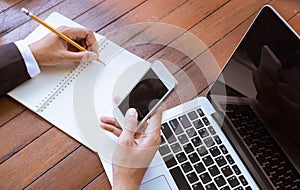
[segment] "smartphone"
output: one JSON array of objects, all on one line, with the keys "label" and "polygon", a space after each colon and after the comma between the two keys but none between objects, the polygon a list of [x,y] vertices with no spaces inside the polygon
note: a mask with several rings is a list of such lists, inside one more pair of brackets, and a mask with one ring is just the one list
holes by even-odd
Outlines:
[{"label": "smartphone", "polygon": [[152,63],[148,70],[143,73],[141,78],[139,79],[137,83],[113,110],[113,114],[120,125],[124,124],[125,116],[126,113],[129,108],[136,108],[138,115],[138,130],[146,120],[150,117],[163,101],[171,92],[175,87],[177,85],[177,81],[164,65],[160,61],[156,61]]}]

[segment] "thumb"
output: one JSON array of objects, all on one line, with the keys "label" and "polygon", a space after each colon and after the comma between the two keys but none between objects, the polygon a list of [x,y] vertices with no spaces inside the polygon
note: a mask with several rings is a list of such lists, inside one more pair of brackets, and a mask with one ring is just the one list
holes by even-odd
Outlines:
[{"label": "thumb", "polygon": [[133,108],[129,108],[126,113],[125,118],[124,124],[123,131],[120,137],[122,138],[125,137],[127,139],[133,139],[135,132],[137,128],[137,113],[135,109]]},{"label": "thumb", "polygon": [[93,61],[97,59],[97,57],[96,53],[88,51],[75,52],[67,51],[69,52],[65,54],[66,59],[71,62],[89,62]]}]

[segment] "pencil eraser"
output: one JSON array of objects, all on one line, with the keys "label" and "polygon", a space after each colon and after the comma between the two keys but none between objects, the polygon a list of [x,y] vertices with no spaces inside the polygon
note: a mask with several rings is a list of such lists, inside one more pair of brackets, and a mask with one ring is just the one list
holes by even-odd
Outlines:
[{"label": "pencil eraser", "polygon": [[26,13],[24,14],[29,15],[29,11],[23,7],[21,10],[21,12]]}]

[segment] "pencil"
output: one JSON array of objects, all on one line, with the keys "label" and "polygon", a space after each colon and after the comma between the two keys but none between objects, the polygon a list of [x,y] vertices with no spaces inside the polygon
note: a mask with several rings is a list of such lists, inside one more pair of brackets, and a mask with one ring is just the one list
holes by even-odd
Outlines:
[{"label": "pencil", "polygon": [[[32,19],[36,21],[47,28],[61,38],[75,47],[81,51],[87,51],[87,50],[68,37],[57,30],[51,26],[47,24],[47,23],[40,19],[32,13],[26,9],[24,8],[22,8],[21,11],[32,18]],[[104,63],[99,59],[101,58],[97,58],[96,60],[101,63]]]}]

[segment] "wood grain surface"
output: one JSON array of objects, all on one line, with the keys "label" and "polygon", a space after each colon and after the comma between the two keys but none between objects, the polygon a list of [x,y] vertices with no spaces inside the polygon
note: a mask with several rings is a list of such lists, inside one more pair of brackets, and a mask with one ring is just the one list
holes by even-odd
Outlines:
[{"label": "wood grain surface", "polygon": [[[172,107],[204,93],[208,86],[212,82],[231,54],[260,9],[265,4],[271,4],[298,33],[300,33],[300,0],[162,0],[88,0],[84,1],[64,0],[50,0],[46,1],[32,0],[2,0],[0,4],[0,44],[16,41],[24,38],[38,26],[36,22],[20,13],[20,8],[25,7],[42,19],[47,18],[51,13],[56,11],[98,33],[106,36],[128,50],[141,57],[150,61],[157,59],[164,60],[167,66],[179,82],[178,88],[167,100],[168,107]],[[0,100],[0,189],[112,189],[100,160],[96,154],[8,96],[2,96]],[[197,40],[186,41],[186,35],[193,36]],[[209,61],[208,56],[213,56],[214,62]],[[183,50],[176,48],[180,46]],[[165,28],[161,26],[169,26]]]}]

